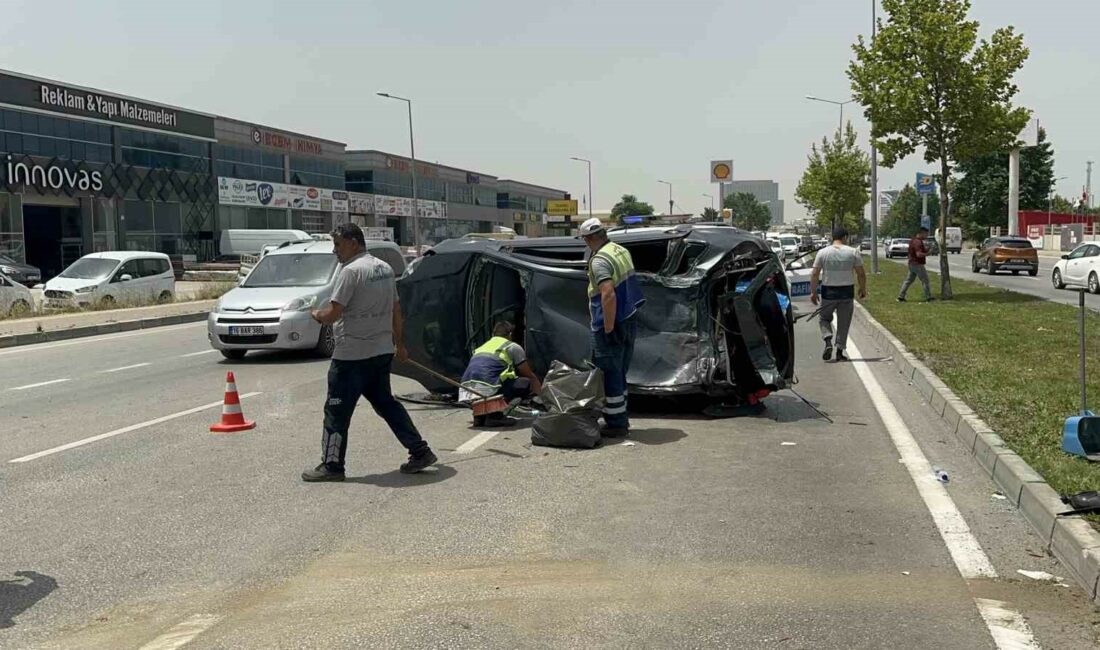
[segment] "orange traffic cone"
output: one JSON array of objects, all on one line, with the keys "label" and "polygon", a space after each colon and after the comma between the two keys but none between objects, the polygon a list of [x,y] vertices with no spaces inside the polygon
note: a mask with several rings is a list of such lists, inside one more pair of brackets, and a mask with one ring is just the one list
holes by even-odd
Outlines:
[{"label": "orange traffic cone", "polygon": [[239,395],[235,383],[234,373],[230,371],[227,375],[221,423],[214,424],[210,428],[211,432],[228,433],[254,429],[255,421],[245,421],[241,407]]}]

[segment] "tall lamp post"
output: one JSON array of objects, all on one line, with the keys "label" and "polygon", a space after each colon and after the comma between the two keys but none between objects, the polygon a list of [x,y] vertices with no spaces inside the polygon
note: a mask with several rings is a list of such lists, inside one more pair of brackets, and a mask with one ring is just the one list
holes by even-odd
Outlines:
[{"label": "tall lamp post", "polygon": [[1064,180],[1068,178],[1068,176],[1063,176],[1055,179],[1052,183],[1051,189],[1048,193],[1048,230],[1052,224],[1051,223],[1052,201],[1055,186],[1059,181]]},{"label": "tall lamp post", "polygon": [[587,164],[588,178],[588,204],[589,218],[592,218],[593,204],[591,168],[591,162],[590,160],[578,157],[571,157],[571,160],[583,162]]},{"label": "tall lamp post", "polygon": [[671,217],[673,213],[673,204],[674,206],[672,195],[672,183],[663,180],[659,180],[656,182],[667,185],[669,188],[669,211],[668,216]]},{"label": "tall lamp post", "polygon": [[378,96],[405,102],[408,107],[408,113],[409,127],[412,188],[414,244],[417,258],[421,255],[419,220],[419,205],[417,191],[416,162],[415,153],[413,123],[411,104],[411,100],[406,98],[396,96],[382,92],[377,92]]},{"label": "tall lamp post", "polygon": [[715,209],[714,200],[714,196],[704,193],[703,192],[702,196],[710,199],[711,203],[711,210]]},{"label": "tall lamp post", "polygon": [[856,100],[851,99],[843,101],[838,101],[819,98],[815,96],[806,95],[805,98],[812,101],[817,101],[837,105],[840,109],[840,116],[839,129],[842,134],[843,131],[843,107],[848,103],[854,102]]}]

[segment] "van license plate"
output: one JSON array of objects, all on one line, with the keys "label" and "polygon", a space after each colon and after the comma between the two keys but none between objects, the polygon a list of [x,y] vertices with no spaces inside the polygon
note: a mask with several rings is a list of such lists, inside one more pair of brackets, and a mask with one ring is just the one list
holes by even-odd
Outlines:
[{"label": "van license plate", "polygon": [[229,334],[232,336],[256,336],[264,334],[264,328],[261,326],[229,326]]},{"label": "van license plate", "polygon": [[804,296],[810,296],[810,282],[796,282],[791,285],[791,293],[793,297]]},{"label": "van license plate", "polygon": [[1012,262],[1015,263],[1023,264],[1027,263],[1027,260],[1021,259],[1013,259]]}]

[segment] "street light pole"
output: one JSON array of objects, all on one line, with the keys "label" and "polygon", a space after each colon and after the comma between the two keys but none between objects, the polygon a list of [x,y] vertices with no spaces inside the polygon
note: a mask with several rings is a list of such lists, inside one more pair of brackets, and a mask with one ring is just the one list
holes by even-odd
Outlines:
[{"label": "street light pole", "polygon": [[[878,244],[878,222],[879,216],[878,212],[879,204],[877,167],[877,148],[873,137],[873,125],[870,129],[871,179],[871,240],[871,274],[879,274]],[[872,0],[872,45],[877,33],[877,0]]]},{"label": "street light pole", "polygon": [[674,205],[672,195],[672,183],[658,179],[658,183],[666,184],[669,188],[669,211],[668,216],[671,217],[673,213],[673,207]]},{"label": "street light pole", "polygon": [[851,99],[843,101],[839,101],[824,99],[814,96],[807,95],[805,98],[812,101],[817,101],[837,105],[840,109],[840,115],[839,132],[843,134],[843,108],[845,104],[850,103],[856,100]]},{"label": "street light pole", "polygon": [[1051,225],[1052,200],[1055,187],[1058,181],[1064,180],[1068,178],[1067,176],[1063,176],[1055,179],[1052,183],[1051,189],[1048,192],[1048,230],[1050,229]]},{"label": "street light pole", "polygon": [[714,196],[704,193],[703,192],[702,196],[710,199],[711,201],[711,210],[715,209],[714,202]]},{"label": "street light pole", "polygon": [[589,218],[592,218],[593,206],[592,184],[591,169],[591,161],[587,159],[576,157],[571,157],[571,160],[584,162],[587,164],[588,178],[588,204]]},{"label": "street light pole", "polygon": [[416,255],[418,258],[421,254],[419,220],[419,207],[416,168],[416,162],[414,140],[413,120],[411,106],[411,100],[382,92],[378,92],[377,95],[383,97],[405,102],[407,102],[409,127],[411,168],[413,211],[414,244],[416,251]]}]

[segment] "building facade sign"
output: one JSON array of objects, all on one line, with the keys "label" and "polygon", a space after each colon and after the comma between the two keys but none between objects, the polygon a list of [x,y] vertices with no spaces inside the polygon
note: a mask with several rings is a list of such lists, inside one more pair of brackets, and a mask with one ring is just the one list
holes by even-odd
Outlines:
[{"label": "building facade sign", "polygon": [[223,177],[218,177],[218,194],[219,204],[254,207],[286,208],[325,212],[348,212],[348,193],[345,191]]},{"label": "building facade sign", "polygon": [[[406,173],[410,171],[410,162],[407,160],[386,156],[386,168]],[[432,166],[421,163],[417,163],[416,172],[419,177],[432,178],[438,177],[438,169]]]},{"label": "building facade sign", "polygon": [[320,142],[299,136],[283,134],[262,129],[254,126],[251,131],[251,141],[256,145],[280,149],[288,152],[315,155],[323,155],[324,147]]},{"label": "building facade sign", "polygon": [[113,95],[0,73],[0,96],[6,104],[38,109],[78,117],[93,118],[123,125],[137,126],[212,139],[214,138],[214,119],[210,117]]},{"label": "building facade sign", "polygon": [[43,192],[63,190],[70,196],[76,191],[97,193],[103,189],[102,171],[86,169],[84,164],[78,162],[66,164],[56,159],[45,165],[38,164],[28,157],[18,161],[9,153],[2,168],[4,175],[0,186],[9,188],[34,187]]}]

